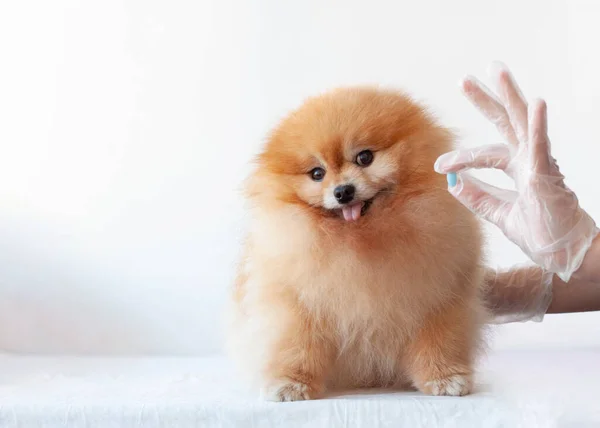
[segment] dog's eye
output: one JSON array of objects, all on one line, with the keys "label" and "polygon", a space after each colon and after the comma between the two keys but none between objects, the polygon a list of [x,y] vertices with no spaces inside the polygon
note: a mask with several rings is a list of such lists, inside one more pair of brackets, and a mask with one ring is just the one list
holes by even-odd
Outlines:
[{"label": "dog's eye", "polygon": [[364,150],[359,153],[356,158],[356,163],[360,166],[369,166],[373,161],[374,156],[372,152],[369,150]]},{"label": "dog's eye", "polygon": [[324,169],[320,167],[317,167],[313,169],[309,173],[313,181],[322,181],[325,175],[325,171]]}]

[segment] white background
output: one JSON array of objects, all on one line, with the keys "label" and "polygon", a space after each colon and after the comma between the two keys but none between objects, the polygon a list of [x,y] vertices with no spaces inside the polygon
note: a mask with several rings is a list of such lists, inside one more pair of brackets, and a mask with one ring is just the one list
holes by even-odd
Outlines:
[{"label": "white background", "polygon": [[[431,106],[445,124],[458,130],[465,146],[499,141],[495,132],[461,96],[455,83],[467,72],[485,78],[486,65],[493,59],[504,59],[512,68],[527,95],[547,98],[553,149],[570,186],[576,190],[586,210],[600,220],[600,200],[596,186],[600,140],[598,133],[600,107],[599,1],[550,0],[358,1],[195,0],[13,1],[0,1],[0,349],[27,352],[68,352],[201,354],[219,351],[221,344],[221,313],[231,279],[243,223],[242,205],[237,189],[265,133],[281,116],[307,96],[341,84],[378,83],[403,87]],[[519,324],[501,328],[495,338],[495,347],[584,346],[600,342],[600,314],[547,317],[543,324]],[[506,266],[526,259],[497,232],[490,231],[490,263]]]}]

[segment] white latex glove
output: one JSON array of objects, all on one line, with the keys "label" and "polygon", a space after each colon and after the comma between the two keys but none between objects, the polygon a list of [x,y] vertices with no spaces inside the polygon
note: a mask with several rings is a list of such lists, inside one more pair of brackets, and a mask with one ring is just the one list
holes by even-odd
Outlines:
[{"label": "white latex glove", "polygon": [[552,301],[553,295],[553,274],[546,272],[536,266],[517,266],[504,270],[486,270],[485,281],[486,288],[484,293],[486,305],[489,310],[490,316],[489,322],[498,324],[512,322],[535,321],[542,321]]},{"label": "white latex glove", "polygon": [[528,105],[510,72],[504,65],[495,62],[490,73],[496,84],[498,98],[474,77],[466,77],[462,83],[462,88],[467,98],[495,125],[508,144],[489,145],[473,149],[455,151],[442,155],[435,164],[435,171],[446,174],[459,172],[472,168],[492,168],[501,169],[514,180],[516,191],[503,190],[482,182],[466,174],[459,174],[456,185],[452,186],[454,179],[449,177],[449,191],[469,209],[500,228],[509,239],[520,247],[534,262],[547,271],[555,273],[566,283],[580,266],[587,251],[598,232],[595,222],[579,205],[577,197],[564,183],[564,179],[555,160],[551,155],[547,127],[546,104],[542,100],[537,100]]}]

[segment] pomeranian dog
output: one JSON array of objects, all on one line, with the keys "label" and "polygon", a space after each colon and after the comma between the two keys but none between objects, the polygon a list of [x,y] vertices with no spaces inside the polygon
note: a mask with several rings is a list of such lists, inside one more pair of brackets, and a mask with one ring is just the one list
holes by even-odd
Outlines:
[{"label": "pomeranian dog", "polygon": [[474,362],[480,341],[483,318],[480,291],[482,281],[480,228],[475,217],[449,194],[445,177],[435,173],[432,166],[439,155],[452,149],[453,134],[436,123],[426,110],[402,93],[372,87],[342,88],[310,99],[284,119],[270,135],[246,184],[251,219],[232,299],[229,347],[235,358],[258,383],[266,400],[289,401],[319,398],[328,390],[375,387],[416,388],[426,394],[459,396],[470,393]]}]

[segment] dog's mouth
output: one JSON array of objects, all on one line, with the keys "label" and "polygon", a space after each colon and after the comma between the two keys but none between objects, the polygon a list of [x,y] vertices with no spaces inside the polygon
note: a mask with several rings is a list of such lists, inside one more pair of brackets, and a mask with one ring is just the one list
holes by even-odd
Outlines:
[{"label": "dog's mouth", "polygon": [[344,206],[340,209],[335,210],[345,221],[349,222],[358,220],[368,212],[374,200],[376,195],[368,200],[362,201],[358,201]]},{"label": "dog's mouth", "polygon": [[320,209],[323,215],[334,218],[340,218],[346,222],[354,222],[358,220],[369,212],[375,200],[385,196],[385,194],[389,192],[390,188],[386,188],[379,191],[369,199],[358,201],[354,201],[340,207],[341,208],[328,209],[321,207]]}]

